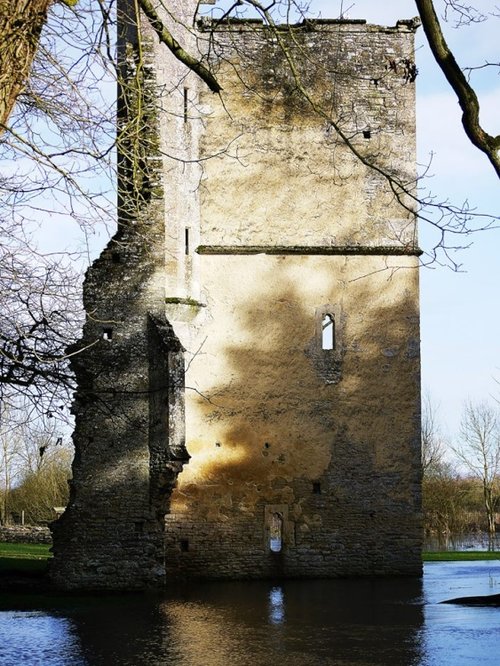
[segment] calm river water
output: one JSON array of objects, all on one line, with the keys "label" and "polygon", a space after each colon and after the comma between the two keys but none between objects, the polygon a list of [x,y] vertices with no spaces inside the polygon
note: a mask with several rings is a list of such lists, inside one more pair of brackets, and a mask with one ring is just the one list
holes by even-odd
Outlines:
[{"label": "calm river water", "polygon": [[498,666],[500,662],[500,608],[466,607],[438,603],[446,599],[470,595],[500,593],[500,560],[462,563],[428,563],[422,579],[261,582],[202,584],[174,594],[151,598],[136,596],[61,600],[48,610],[0,610],[0,665],[5,666],[33,665],[56,666],[281,666]]}]

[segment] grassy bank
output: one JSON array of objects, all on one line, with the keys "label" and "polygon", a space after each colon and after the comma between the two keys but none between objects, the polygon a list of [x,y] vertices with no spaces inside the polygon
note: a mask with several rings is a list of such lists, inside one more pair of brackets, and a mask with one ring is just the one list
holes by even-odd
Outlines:
[{"label": "grassy bank", "polygon": [[49,551],[50,546],[45,544],[26,544],[8,543],[0,542],[0,574],[42,574],[46,573],[48,560],[51,555]]},{"label": "grassy bank", "polygon": [[493,560],[500,560],[500,551],[446,551],[430,552],[422,552],[422,558],[424,562],[466,561]]},{"label": "grassy bank", "polygon": [[50,557],[50,544],[30,544],[8,543],[0,542],[0,558],[38,559],[46,559]]},{"label": "grassy bank", "polygon": [[[0,573],[45,573],[48,560],[51,556],[49,544],[21,544],[0,542]],[[485,551],[430,551],[422,553],[423,562],[467,561],[490,560],[500,560],[500,551],[491,552]]]}]

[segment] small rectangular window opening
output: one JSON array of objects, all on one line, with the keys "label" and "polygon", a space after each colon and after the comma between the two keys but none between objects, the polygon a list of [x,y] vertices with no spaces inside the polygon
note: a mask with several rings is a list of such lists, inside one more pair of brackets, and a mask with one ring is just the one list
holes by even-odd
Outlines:
[{"label": "small rectangular window opening", "polygon": [[370,139],[371,137],[371,130],[367,129],[363,131],[363,137],[366,139]]},{"label": "small rectangular window opening", "polygon": [[183,93],[183,104],[184,102],[183,111],[184,123],[188,123],[188,105],[189,99],[188,95],[189,89],[185,87]]},{"label": "small rectangular window opening", "polygon": [[271,517],[270,525],[269,530],[269,547],[272,552],[277,553],[281,552],[283,543],[283,518],[282,514],[275,512]]},{"label": "small rectangular window opening", "polygon": [[102,333],[102,338],[105,340],[111,340],[113,336],[113,329],[108,327],[107,328],[103,328]]},{"label": "small rectangular window opening", "polygon": [[323,350],[335,350],[335,322],[333,316],[329,314],[325,314],[322,320],[322,339],[321,341]]},{"label": "small rectangular window opening", "polygon": [[185,255],[189,255],[190,251],[190,243],[189,232],[190,232],[189,228],[185,228]]},{"label": "small rectangular window opening", "polygon": [[180,542],[180,548],[181,552],[188,552],[189,550],[189,540],[187,539],[181,539]]},{"label": "small rectangular window opening", "polygon": [[116,264],[120,263],[121,259],[120,254],[117,252],[113,252],[111,256],[112,260],[112,262]]},{"label": "small rectangular window opening", "polygon": [[320,482],[313,482],[312,486],[313,494],[321,494],[321,486]]}]

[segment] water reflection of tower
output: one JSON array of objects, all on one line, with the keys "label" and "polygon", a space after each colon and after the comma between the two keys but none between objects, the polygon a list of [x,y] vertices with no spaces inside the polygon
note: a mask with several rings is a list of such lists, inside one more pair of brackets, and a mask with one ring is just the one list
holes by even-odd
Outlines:
[{"label": "water reflection of tower", "polygon": [[271,588],[269,595],[269,620],[271,624],[282,624],[285,620],[285,605],[284,592],[282,586],[276,586]]}]

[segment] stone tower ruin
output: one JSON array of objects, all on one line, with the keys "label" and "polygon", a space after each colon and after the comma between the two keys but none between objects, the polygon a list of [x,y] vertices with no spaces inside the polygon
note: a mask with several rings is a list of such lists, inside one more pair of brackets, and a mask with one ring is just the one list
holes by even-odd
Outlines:
[{"label": "stone tower ruin", "polygon": [[[358,20],[313,20],[275,30],[255,20],[217,23],[206,19],[192,23],[197,2],[170,3],[173,15],[178,16],[177,37],[188,50],[200,52],[224,90],[217,96],[161,46],[146,21],[121,20],[121,66],[125,81],[141,77],[142,90],[121,91],[119,121],[125,129],[141,110],[142,123],[137,133],[122,133],[119,231],[88,272],[85,287],[87,322],[73,362],[79,386],[74,403],[76,452],[70,504],[54,528],[53,578],[64,587],[139,589],[182,578],[324,577],[421,573],[418,247],[412,199],[416,178],[413,38],[417,23],[412,20],[381,28]],[[139,181],[129,176],[138,160],[142,166]]]}]

